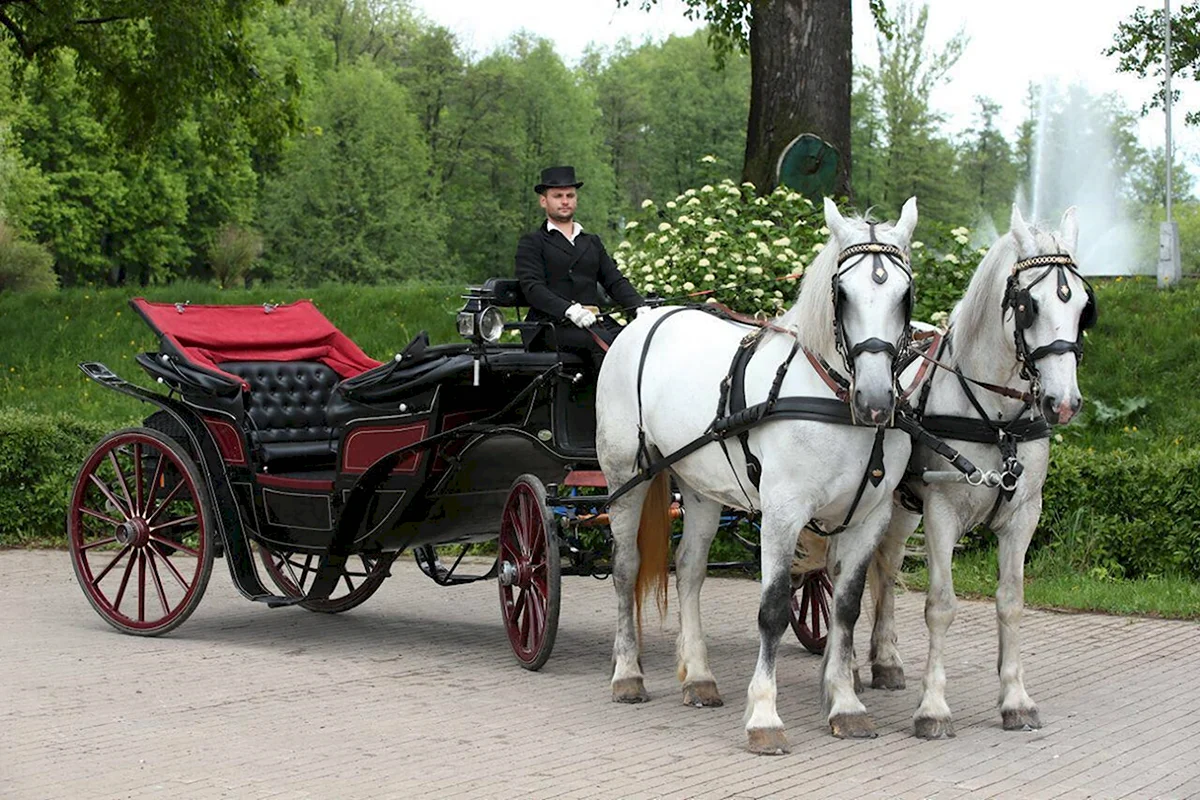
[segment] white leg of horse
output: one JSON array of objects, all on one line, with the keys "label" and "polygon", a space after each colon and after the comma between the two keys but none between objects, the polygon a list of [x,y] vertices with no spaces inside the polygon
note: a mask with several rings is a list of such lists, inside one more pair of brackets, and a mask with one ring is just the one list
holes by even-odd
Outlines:
[{"label": "white leg of horse", "polygon": [[635,587],[640,561],[638,546],[638,531],[642,507],[650,486],[644,482],[616,501],[610,509],[610,523],[613,540],[612,575],[617,597],[617,622],[613,653],[612,693],[614,702],[638,703],[648,700],[640,662],[640,645],[635,603]]},{"label": "white leg of horse", "polygon": [[707,570],[709,550],[719,524],[722,507],[720,503],[704,497],[681,484],[685,513],[683,536],[676,554],[676,583],[679,599],[681,628],[677,643],[677,673],[682,685],[683,704],[699,707],[724,705],[710,669],[700,615],[700,594]]},{"label": "white leg of horse", "polygon": [[1000,705],[1003,728],[1007,730],[1033,730],[1041,727],[1037,706],[1027,693],[1024,685],[1020,651],[1020,626],[1023,614],[1023,592],[1024,558],[1028,545],[1036,527],[1040,509],[1031,509],[1032,514],[1022,513],[1020,521],[1015,519],[999,533],[999,577],[996,595],[999,639],[998,669],[1000,681]]},{"label": "white leg of horse", "polygon": [[925,617],[929,638],[929,650],[926,670],[923,680],[921,701],[914,715],[914,729],[918,737],[930,739],[955,736],[952,715],[945,698],[944,648],[947,632],[956,615],[956,597],[954,593],[951,560],[953,546],[960,532],[956,516],[949,507],[939,508],[930,499],[926,501],[925,532],[929,585],[925,607]]},{"label": "white leg of horse", "polygon": [[903,661],[899,653],[895,628],[895,596],[896,578],[902,566],[905,544],[921,518],[896,507],[884,536],[872,558],[868,579],[874,606],[874,618],[870,649],[873,689],[903,690],[906,686]]},{"label": "white leg of horse", "polygon": [[880,510],[860,523],[837,535],[831,543],[828,560],[833,589],[829,632],[822,667],[822,697],[831,731],[837,738],[870,738],[876,736],[875,726],[857,695],[854,668],[853,632],[860,614],[862,597],[870,562],[888,519],[890,508]]},{"label": "white leg of horse", "polygon": [[745,727],[751,752],[771,755],[789,752],[790,748],[782,721],[777,712],[776,657],[780,641],[790,622],[790,606],[791,590],[790,573],[799,527],[790,512],[799,510],[804,520],[808,518],[809,509],[788,509],[788,514],[773,513],[769,509],[764,511],[760,537],[762,581],[758,619],[760,638],[760,651],[755,671],[747,690],[747,706],[745,714]]}]

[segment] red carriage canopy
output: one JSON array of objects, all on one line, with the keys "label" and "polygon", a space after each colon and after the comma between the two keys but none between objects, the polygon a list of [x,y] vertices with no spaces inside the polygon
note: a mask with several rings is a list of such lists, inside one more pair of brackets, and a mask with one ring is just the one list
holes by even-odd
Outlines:
[{"label": "red carriage canopy", "polygon": [[321,361],[343,378],[353,377],[382,364],[368,356],[348,337],[338,329],[308,299],[280,305],[201,305],[151,302],[139,297],[131,300],[131,305],[157,333],[194,364],[246,385],[242,379],[220,369],[218,363],[233,361]]}]

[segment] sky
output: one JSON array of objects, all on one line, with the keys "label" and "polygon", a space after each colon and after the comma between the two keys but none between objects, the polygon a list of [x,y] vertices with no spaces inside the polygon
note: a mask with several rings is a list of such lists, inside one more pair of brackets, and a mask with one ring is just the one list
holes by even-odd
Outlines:
[{"label": "sky", "polygon": [[[1101,54],[1111,43],[1118,24],[1139,4],[1136,0],[930,0],[929,42],[942,44],[962,28],[970,38],[966,50],[946,83],[933,92],[932,105],[947,116],[947,130],[956,131],[971,125],[975,95],[985,95],[1002,105],[1001,127],[1010,138],[1025,114],[1024,99],[1028,83],[1056,80],[1065,85],[1080,81],[1095,93],[1117,92],[1131,110],[1137,111],[1153,91],[1152,81],[1115,73],[1116,60]],[[640,0],[620,8],[614,0],[414,0],[414,5],[430,19],[456,32],[464,46],[478,57],[503,44],[514,32],[523,29],[552,40],[565,61],[574,64],[590,42],[609,47],[625,36],[636,44],[648,39],[658,41],[672,34],[688,35],[700,25],[685,19],[683,0],[660,0],[650,12],[640,11]],[[876,61],[875,31],[867,0],[853,0],[855,60],[868,64]],[[1183,113],[1200,107],[1200,87],[1184,86],[1184,102],[1176,106],[1174,140],[1179,155],[1200,156],[1200,133],[1183,130]],[[1158,147],[1164,143],[1165,116],[1158,110],[1139,124],[1139,136],[1145,146]],[[887,0],[888,7],[895,8],[897,0]]]}]

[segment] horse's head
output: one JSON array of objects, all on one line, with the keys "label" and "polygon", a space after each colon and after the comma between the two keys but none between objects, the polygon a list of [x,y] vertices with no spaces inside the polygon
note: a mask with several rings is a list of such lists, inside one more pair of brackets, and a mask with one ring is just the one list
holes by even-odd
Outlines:
[{"label": "horse's head", "polygon": [[1006,324],[1011,325],[1017,360],[1022,361],[1022,375],[1031,381],[1034,395],[1045,418],[1052,424],[1067,424],[1083,405],[1075,373],[1083,352],[1083,331],[1095,324],[1097,313],[1095,298],[1090,284],[1082,277],[1073,259],[1078,237],[1075,207],[1071,207],[1064,213],[1059,231],[1048,234],[1029,227],[1014,204],[1011,227],[1017,259],[1007,280],[1003,302]]},{"label": "horse's head", "polygon": [[831,200],[825,199],[826,222],[837,248],[837,260],[832,272],[833,330],[836,346],[851,377],[851,402],[856,418],[878,425],[887,424],[892,418],[896,401],[894,367],[898,352],[906,347],[913,301],[911,271],[908,264],[910,240],[917,221],[916,199],[911,197],[904,205],[899,221],[894,224],[877,224],[844,218]]}]

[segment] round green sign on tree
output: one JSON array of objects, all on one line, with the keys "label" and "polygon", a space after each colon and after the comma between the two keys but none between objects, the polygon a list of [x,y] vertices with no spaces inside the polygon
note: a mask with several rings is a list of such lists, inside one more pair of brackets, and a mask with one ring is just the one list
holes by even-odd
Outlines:
[{"label": "round green sign on tree", "polygon": [[805,133],[796,137],[782,152],[777,167],[777,177],[779,185],[784,185],[802,194],[815,203],[819,203],[824,197],[833,195],[837,178],[840,153],[832,144],[811,133]]}]

